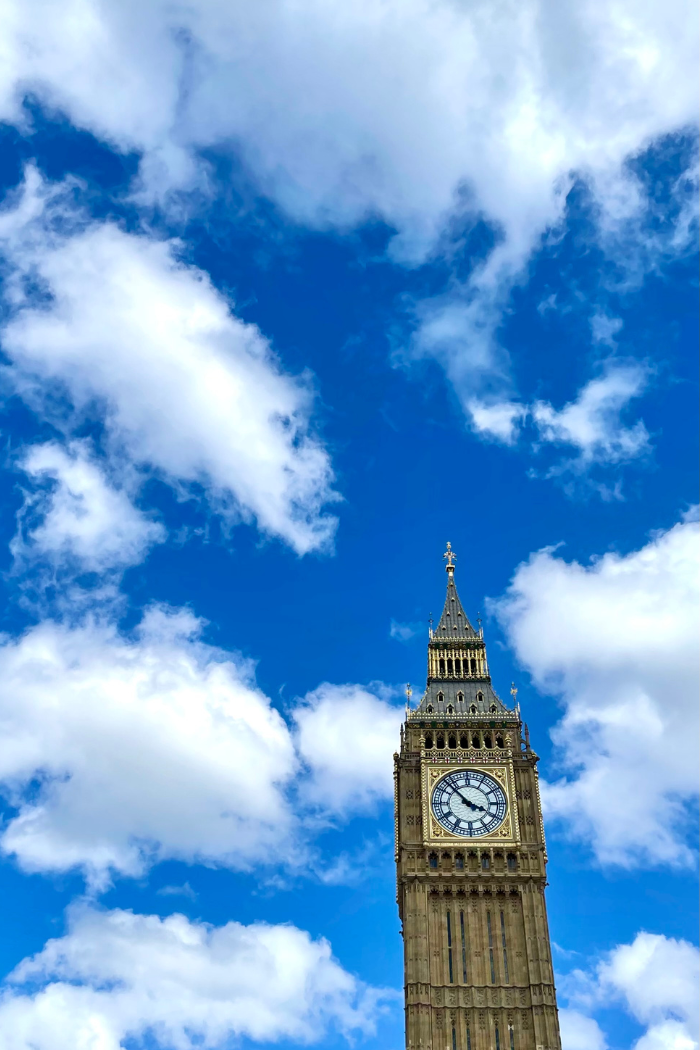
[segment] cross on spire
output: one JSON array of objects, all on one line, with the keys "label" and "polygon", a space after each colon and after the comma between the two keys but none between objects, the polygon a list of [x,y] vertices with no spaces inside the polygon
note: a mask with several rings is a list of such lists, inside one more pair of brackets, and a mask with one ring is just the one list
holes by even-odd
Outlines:
[{"label": "cross on spire", "polygon": [[451,543],[447,541],[446,547],[447,547],[446,551],[442,557],[447,560],[446,571],[450,572],[454,570],[454,564],[456,560],[456,556],[452,549]]}]

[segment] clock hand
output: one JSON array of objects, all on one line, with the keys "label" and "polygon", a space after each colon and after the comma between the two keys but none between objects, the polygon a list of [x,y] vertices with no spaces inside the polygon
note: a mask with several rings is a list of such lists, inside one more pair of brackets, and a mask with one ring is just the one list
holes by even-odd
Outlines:
[{"label": "clock hand", "polygon": [[456,792],[462,800],[469,808],[483,812],[486,812],[485,808],[477,805],[473,803],[462,794],[456,787],[455,790]]}]

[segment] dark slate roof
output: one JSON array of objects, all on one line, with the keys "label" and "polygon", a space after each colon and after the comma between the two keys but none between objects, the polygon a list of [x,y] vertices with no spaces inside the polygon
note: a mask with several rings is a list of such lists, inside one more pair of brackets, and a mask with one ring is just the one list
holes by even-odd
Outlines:
[{"label": "dark slate roof", "polygon": [[422,714],[427,713],[427,707],[432,707],[435,714],[445,715],[448,706],[452,706],[456,715],[468,715],[472,706],[476,706],[476,713],[484,718],[494,714],[490,708],[495,705],[497,715],[512,714],[511,710],[504,704],[492,688],[490,677],[474,680],[430,680],[416,711]]},{"label": "dark slate roof", "polygon": [[[483,717],[503,716],[516,717],[515,712],[508,708],[493,690],[489,674],[477,678],[445,677],[428,679],[426,691],[414,715],[432,714],[437,715],[449,715],[448,707],[452,707],[454,716],[470,716],[472,707],[476,707],[475,715]],[[454,568],[451,564],[448,568],[447,592],[444,608],[437,629],[433,632],[429,645],[441,648],[440,642],[453,641],[476,641],[479,648],[484,646],[482,634],[474,630],[460,601],[454,581]]]},{"label": "dark slate roof", "polygon": [[458,595],[454,581],[454,573],[449,566],[446,598],[441,618],[433,636],[436,641],[452,639],[456,640],[475,639],[479,636],[472,626],[465,612]]}]

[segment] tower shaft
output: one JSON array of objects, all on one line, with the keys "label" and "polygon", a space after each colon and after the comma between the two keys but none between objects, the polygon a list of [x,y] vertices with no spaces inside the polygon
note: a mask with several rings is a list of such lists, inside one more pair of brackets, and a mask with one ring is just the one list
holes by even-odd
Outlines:
[{"label": "tower shaft", "polygon": [[[397,889],[404,944],[406,1048],[417,1050],[561,1050],[544,891],[547,861],[537,774],[538,755],[521,740],[522,725],[518,711],[507,708],[492,689],[481,631],[475,632],[463,611],[454,584],[454,556],[449,548],[448,591],[442,619],[430,638],[427,689],[417,709],[408,712],[395,762],[395,802]],[[486,833],[478,832],[480,815],[488,806],[478,804],[489,785],[505,805]],[[471,650],[480,654],[475,672],[462,654]],[[436,804],[436,788],[441,787],[443,803]],[[456,783],[452,796],[444,787]]]}]

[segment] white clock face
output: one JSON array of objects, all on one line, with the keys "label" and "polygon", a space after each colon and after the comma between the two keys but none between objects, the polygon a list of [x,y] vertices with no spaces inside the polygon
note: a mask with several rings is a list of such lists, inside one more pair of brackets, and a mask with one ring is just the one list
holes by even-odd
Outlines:
[{"label": "white clock face", "polygon": [[492,833],[503,823],[507,810],[507,801],[504,791],[494,778],[479,771],[461,770],[450,773],[438,782],[432,794],[432,808],[434,816],[443,828],[453,834],[468,837],[477,837]]}]

